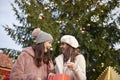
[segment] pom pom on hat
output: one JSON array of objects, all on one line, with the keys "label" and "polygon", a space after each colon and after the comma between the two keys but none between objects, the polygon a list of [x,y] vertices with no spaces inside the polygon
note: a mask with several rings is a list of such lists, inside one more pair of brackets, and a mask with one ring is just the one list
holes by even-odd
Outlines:
[{"label": "pom pom on hat", "polygon": [[41,30],[39,29],[41,28],[37,28],[33,30],[32,34],[33,38],[37,39],[36,40],[36,44],[44,42],[51,40],[53,40],[53,39],[52,35]]},{"label": "pom pom on hat", "polygon": [[79,46],[79,44],[77,40],[74,36],[70,35],[63,35],[65,36],[61,37],[61,42],[67,43],[69,45],[74,48],[80,47]]},{"label": "pom pom on hat", "polygon": [[40,28],[37,28],[33,30],[32,35],[33,38],[37,38],[37,37],[40,32]]}]

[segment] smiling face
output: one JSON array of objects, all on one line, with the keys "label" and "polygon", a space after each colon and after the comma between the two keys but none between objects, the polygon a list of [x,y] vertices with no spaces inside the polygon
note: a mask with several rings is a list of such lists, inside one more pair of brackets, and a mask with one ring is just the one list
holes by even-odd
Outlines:
[{"label": "smiling face", "polygon": [[52,46],[52,40],[50,40],[45,42],[44,41],[45,53],[46,51],[47,53],[48,49],[49,51]]},{"label": "smiling face", "polygon": [[62,41],[60,46],[62,54],[65,54],[66,50],[68,45],[65,43],[63,42]]}]

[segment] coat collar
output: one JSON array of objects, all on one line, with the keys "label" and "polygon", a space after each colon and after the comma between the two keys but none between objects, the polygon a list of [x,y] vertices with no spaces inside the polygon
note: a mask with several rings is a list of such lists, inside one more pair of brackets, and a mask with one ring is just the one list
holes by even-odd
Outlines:
[{"label": "coat collar", "polygon": [[60,56],[59,54],[59,56],[55,58],[56,64],[56,65],[58,68],[59,73],[63,73],[63,57],[64,57],[62,53]]}]

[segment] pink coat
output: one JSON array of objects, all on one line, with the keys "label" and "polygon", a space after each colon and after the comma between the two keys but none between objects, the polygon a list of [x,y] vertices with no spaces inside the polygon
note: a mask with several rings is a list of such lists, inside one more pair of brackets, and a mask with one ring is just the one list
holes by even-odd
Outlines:
[{"label": "pink coat", "polygon": [[[41,67],[38,68],[34,63],[33,59],[34,55],[34,51],[33,51],[32,47],[28,47],[24,49],[23,49],[22,53],[21,53],[13,66],[12,69],[10,76],[10,80],[37,80],[39,78],[41,78],[41,80],[47,80],[48,73],[47,66],[47,65],[43,63]],[[29,79],[33,77],[37,78],[35,79]]]}]

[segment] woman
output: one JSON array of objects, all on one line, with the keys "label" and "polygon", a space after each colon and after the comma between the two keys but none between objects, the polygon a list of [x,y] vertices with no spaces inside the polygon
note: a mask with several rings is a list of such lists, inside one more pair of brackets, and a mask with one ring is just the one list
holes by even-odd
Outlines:
[{"label": "woman", "polygon": [[32,35],[36,40],[36,45],[24,48],[21,53],[18,57],[18,58],[12,68],[11,74],[10,75],[10,79],[13,80],[47,80],[48,75],[54,68],[50,55],[50,48],[52,47],[52,43],[53,37],[49,34],[43,31],[38,28],[33,31]]},{"label": "woman", "polygon": [[61,47],[60,45],[61,49],[61,51],[62,55],[61,53],[58,57],[57,56],[55,60],[56,64],[55,69],[56,74],[60,74],[64,73],[69,75],[70,76],[70,80],[86,80],[86,66],[84,56],[81,54],[80,53],[78,48],[79,46],[78,42],[74,36],[70,35],[64,35],[61,39]]}]

